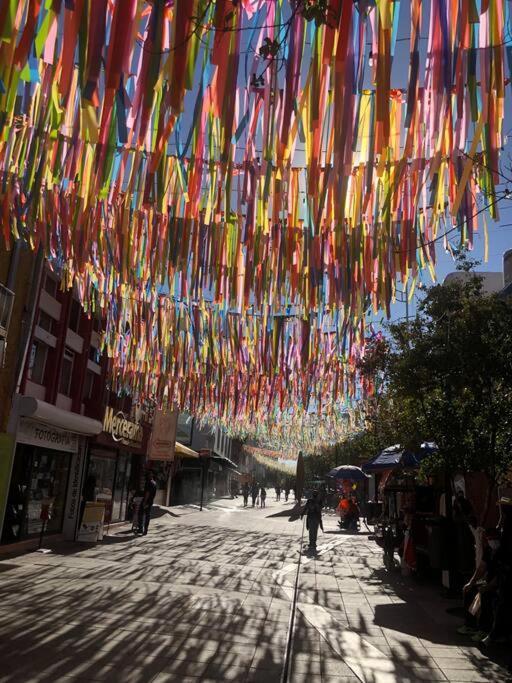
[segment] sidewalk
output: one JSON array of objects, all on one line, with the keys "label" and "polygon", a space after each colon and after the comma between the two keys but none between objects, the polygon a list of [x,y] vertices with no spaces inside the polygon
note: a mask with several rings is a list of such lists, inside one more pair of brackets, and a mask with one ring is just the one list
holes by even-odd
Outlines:
[{"label": "sidewalk", "polygon": [[[50,554],[29,553],[0,561],[0,680],[4,683],[31,683],[35,681],[108,681],[128,683],[194,683],[214,681],[279,682],[283,661],[302,525],[274,515],[286,507],[269,499],[266,510],[242,508],[240,499],[222,499],[205,511],[189,511],[178,518],[167,514],[153,521],[147,537],[135,537],[126,529],[117,529],[98,546],[62,545]],[[383,572],[381,550],[365,536],[343,536],[336,532],[336,518],[327,516],[317,558],[303,557],[293,655],[291,681],[328,683],[440,681],[505,683],[511,676],[454,631],[461,621],[446,614],[446,607],[454,605],[439,598],[435,587],[415,585],[412,580]]]}]

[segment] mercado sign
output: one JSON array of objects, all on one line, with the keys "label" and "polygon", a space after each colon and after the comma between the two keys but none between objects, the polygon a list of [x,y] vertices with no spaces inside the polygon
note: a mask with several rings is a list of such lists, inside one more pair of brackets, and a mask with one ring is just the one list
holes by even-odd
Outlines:
[{"label": "mercado sign", "polygon": [[142,427],[139,423],[133,422],[127,419],[122,411],[115,413],[113,408],[107,407],[105,411],[103,422],[103,431],[108,433],[112,437],[114,441],[127,445],[141,445],[143,438],[143,431]]}]

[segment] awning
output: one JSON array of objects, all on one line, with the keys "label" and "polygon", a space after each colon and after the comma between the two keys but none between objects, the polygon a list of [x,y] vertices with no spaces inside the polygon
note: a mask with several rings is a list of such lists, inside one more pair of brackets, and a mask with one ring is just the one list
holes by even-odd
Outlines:
[{"label": "awning", "polygon": [[53,405],[30,396],[21,396],[18,405],[18,412],[20,416],[34,419],[46,424],[74,433],[87,436],[94,436],[99,434],[103,431],[103,426],[101,422],[70,411],[63,410]]},{"label": "awning", "polygon": [[238,466],[237,464],[232,461],[228,458],[227,457],[215,454],[212,454],[210,458],[222,466],[235,470],[237,470]]},{"label": "awning", "polygon": [[430,442],[426,442],[421,444],[420,448],[418,452],[413,452],[398,445],[391,446],[383,450],[376,456],[362,466],[363,472],[381,472],[393,469],[398,466],[406,468],[417,468],[423,459],[437,451],[436,445]]},{"label": "awning", "polygon": [[199,458],[199,454],[192,449],[184,445],[177,441],[175,443],[175,454],[183,458]]}]

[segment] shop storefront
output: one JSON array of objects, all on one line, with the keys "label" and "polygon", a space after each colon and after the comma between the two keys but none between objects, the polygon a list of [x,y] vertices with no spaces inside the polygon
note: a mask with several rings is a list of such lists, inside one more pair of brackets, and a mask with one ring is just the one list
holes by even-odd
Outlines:
[{"label": "shop storefront", "polygon": [[50,515],[45,528],[46,533],[64,533],[66,538],[73,538],[78,520],[80,504],[80,494],[87,437],[96,432],[102,426],[97,421],[69,412],[33,398],[22,397],[18,403],[14,456],[1,539],[1,543],[12,543],[36,537],[42,530],[42,509],[49,507]]},{"label": "shop storefront", "polygon": [[103,428],[100,434],[90,441],[86,474],[84,483],[83,494],[86,501],[102,502],[105,506],[105,524],[126,520],[131,496],[144,485],[146,451],[149,433],[149,428],[127,417],[123,412],[107,407],[103,421]]}]

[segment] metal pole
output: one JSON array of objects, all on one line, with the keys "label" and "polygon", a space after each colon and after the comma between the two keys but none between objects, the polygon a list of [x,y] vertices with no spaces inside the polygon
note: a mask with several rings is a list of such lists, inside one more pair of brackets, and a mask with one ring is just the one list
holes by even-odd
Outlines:
[{"label": "metal pole", "polygon": [[408,281],[405,286],[405,296],[406,314],[406,318],[407,324],[409,321],[409,292]]},{"label": "metal pole", "polygon": [[301,538],[298,563],[294,586],[287,637],[287,641],[284,662],[280,682],[283,683],[288,683],[290,676],[290,671],[293,654],[294,635],[295,625],[295,619],[298,597],[298,591],[302,554],[303,542],[306,520],[304,517]]}]

